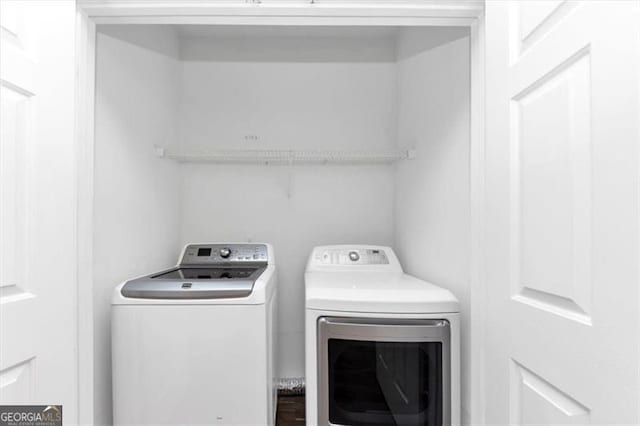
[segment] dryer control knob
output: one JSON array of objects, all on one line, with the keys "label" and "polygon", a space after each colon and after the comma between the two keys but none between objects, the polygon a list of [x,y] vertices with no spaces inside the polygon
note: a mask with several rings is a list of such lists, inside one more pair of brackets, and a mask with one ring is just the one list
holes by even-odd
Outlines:
[{"label": "dryer control knob", "polygon": [[228,248],[223,248],[221,249],[220,250],[220,256],[223,258],[227,258],[230,256],[231,252],[232,251]]},{"label": "dryer control knob", "polygon": [[353,251],[349,252],[349,257],[351,261],[357,261],[361,258],[360,257],[357,251]]}]

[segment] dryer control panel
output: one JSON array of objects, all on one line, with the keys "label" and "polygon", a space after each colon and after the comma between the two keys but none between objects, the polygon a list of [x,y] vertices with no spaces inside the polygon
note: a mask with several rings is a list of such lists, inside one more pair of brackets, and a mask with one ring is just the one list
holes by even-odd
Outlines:
[{"label": "dryer control panel", "polygon": [[245,263],[254,264],[268,264],[268,252],[267,245],[263,244],[241,243],[217,243],[215,244],[191,244],[187,246],[180,261],[180,265],[216,265]]},{"label": "dryer control panel", "polygon": [[346,244],[344,245],[334,245],[318,246],[313,249],[308,259],[305,273],[320,272],[338,272],[342,273],[346,271],[367,273],[372,272],[399,273],[403,272],[402,268],[392,248],[387,246]]},{"label": "dryer control panel", "polygon": [[314,260],[317,264],[326,265],[386,265],[390,263],[384,249],[362,249],[356,248],[350,249],[344,248],[346,249],[326,248],[328,249],[315,251],[314,256]]}]

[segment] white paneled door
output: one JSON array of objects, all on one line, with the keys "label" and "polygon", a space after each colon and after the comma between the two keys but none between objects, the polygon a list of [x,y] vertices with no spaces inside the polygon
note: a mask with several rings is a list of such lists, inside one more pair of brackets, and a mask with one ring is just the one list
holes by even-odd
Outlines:
[{"label": "white paneled door", "polygon": [[76,419],[77,380],[75,235],[74,88],[74,55],[75,1],[32,1],[0,0],[0,102],[0,400],[0,404],[63,404],[64,423],[74,423]]},{"label": "white paneled door", "polygon": [[485,383],[486,417],[489,424],[580,424],[639,424],[640,329],[639,324],[639,187],[640,1],[543,1],[486,2],[487,99],[486,168],[486,279],[488,307]]}]

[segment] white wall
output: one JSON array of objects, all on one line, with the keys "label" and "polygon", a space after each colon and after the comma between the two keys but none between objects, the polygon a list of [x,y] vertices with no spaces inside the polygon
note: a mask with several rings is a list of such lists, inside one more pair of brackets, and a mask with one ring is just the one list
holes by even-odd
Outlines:
[{"label": "white wall", "polygon": [[[275,36],[259,33],[248,38],[236,36],[186,38],[181,41],[182,73],[180,127],[181,142],[187,147],[259,148],[330,149],[383,148],[392,146],[395,138],[395,47],[393,37],[307,37],[303,38]],[[258,141],[246,141],[246,135],[257,136]]]},{"label": "white wall", "polygon": [[468,420],[470,350],[469,321],[470,299],[469,276],[470,224],[469,185],[469,109],[470,95],[469,40],[467,29],[405,29],[399,38],[398,51],[398,143],[404,147],[415,147],[417,154],[416,160],[399,163],[396,169],[395,200],[395,244],[400,259],[406,272],[451,290],[460,299],[462,314],[462,389],[463,421]]},{"label": "white wall", "polygon": [[[182,147],[328,149],[376,149],[393,146],[395,134],[395,46],[392,38],[384,37],[373,40],[355,36],[293,38],[261,34],[260,38],[242,39],[218,34],[217,38],[189,38],[181,45],[182,71],[180,130]],[[255,166],[184,165],[182,189],[183,197],[182,241],[264,241],[274,244],[279,272],[279,376],[300,377],[304,375],[304,265],[312,247],[321,244],[354,243],[391,244],[393,240],[393,169],[388,166],[298,166],[292,167]],[[245,141],[245,135],[258,136],[257,141]]]},{"label": "white wall", "polygon": [[179,171],[178,165],[153,157],[153,145],[173,142],[176,137],[175,121],[178,77],[177,42],[170,29],[158,27],[140,28],[123,26],[102,28],[98,36],[97,58],[94,235],[94,413],[95,424],[110,424],[111,418],[110,299],[114,286],[128,278],[163,268],[175,262],[180,250]]}]

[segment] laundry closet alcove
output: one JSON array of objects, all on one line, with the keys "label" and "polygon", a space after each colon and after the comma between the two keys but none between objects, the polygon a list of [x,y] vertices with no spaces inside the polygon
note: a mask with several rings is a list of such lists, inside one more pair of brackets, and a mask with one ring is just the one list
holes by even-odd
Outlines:
[{"label": "laundry closet alcove", "polygon": [[311,249],[316,245],[360,242],[395,247],[407,272],[452,290],[462,303],[463,418],[469,418],[471,218],[470,166],[471,144],[470,32],[469,27],[242,25],[98,25],[96,51],[93,278],[94,284],[94,421],[111,421],[109,301],[113,286],[125,279],[174,263],[185,243],[214,241],[269,242],[274,246],[279,274],[278,313],[278,377],[288,378],[304,377],[304,266]]}]

